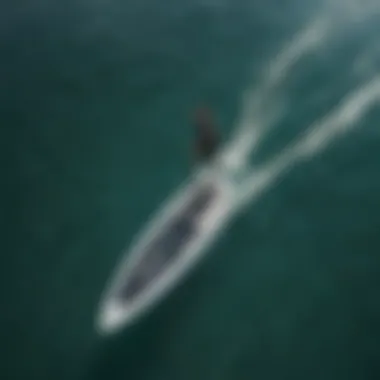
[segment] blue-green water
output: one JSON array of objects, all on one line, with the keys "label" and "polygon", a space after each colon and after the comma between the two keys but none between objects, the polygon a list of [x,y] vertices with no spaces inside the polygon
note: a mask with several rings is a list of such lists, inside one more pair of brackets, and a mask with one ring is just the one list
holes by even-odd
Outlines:
[{"label": "blue-green water", "polygon": [[[380,375],[380,296],[380,132],[379,128],[380,8],[375,1],[324,2],[280,1],[255,2],[245,1],[84,1],[49,2],[39,1],[0,6],[0,129],[2,180],[1,326],[0,378],[5,379],[194,379],[377,379]],[[243,128],[258,137],[252,145],[250,185],[245,188],[250,200],[190,277],[156,309],[135,326],[108,340],[97,336],[93,323],[101,291],[126,245],[160,203],[190,173],[192,134],[191,116],[197,104],[206,102],[215,110],[227,143]],[[242,151],[240,142],[233,153]]]}]

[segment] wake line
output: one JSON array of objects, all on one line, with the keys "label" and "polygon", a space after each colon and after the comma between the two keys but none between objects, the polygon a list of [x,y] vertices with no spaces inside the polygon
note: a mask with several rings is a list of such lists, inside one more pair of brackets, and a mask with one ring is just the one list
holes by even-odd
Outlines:
[{"label": "wake line", "polygon": [[281,52],[270,67],[269,73],[266,86],[268,89],[272,89],[273,87],[277,87],[281,84],[292,69],[302,57],[316,49],[327,38],[330,25],[327,18],[318,18],[306,28],[300,32],[293,38],[288,47]]},{"label": "wake line", "polygon": [[[264,78],[258,86],[246,91],[243,95],[242,115],[239,122],[235,128],[237,131],[235,136],[223,152],[222,157],[225,165],[229,168],[233,170],[246,165],[248,160],[248,156],[259,143],[264,135],[270,128],[281,116],[285,103],[284,99],[279,97],[275,92],[280,88],[295,66],[301,59],[321,45],[322,42],[328,37],[329,25],[327,18],[318,18],[295,36],[290,43],[277,57],[270,66]],[[270,112],[266,111],[266,106],[270,106]]]},{"label": "wake line", "polygon": [[241,202],[243,204],[250,202],[256,198],[280,177],[279,176],[303,159],[310,158],[326,148],[338,138],[346,133],[351,129],[360,125],[360,121],[365,115],[373,104],[380,101],[380,76],[377,76],[375,79],[348,95],[338,108],[320,121],[314,124],[307,130],[305,136],[290,146],[281,154],[275,159],[259,168],[256,173],[246,180],[242,185]]}]

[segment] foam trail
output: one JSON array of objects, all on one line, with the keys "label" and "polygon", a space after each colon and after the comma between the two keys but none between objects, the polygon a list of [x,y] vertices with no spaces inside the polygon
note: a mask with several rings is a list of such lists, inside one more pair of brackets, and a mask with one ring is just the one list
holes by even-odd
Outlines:
[{"label": "foam trail", "polygon": [[[296,64],[300,59],[313,51],[328,37],[329,25],[327,18],[318,18],[306,28],[300,32],[292,39],[290,43],[276,58],[258,87],[253,88],[247,91],[243,97],[243,108],[241,120],[235,128],[237,132],[231,143],[227,146],[222,155],[225,165],[232,169],[236,169],[245,165],[251,152],[260,141],[264,133],[281,115],[285,102],[281,99],[275,96],[274,92],[281,86]],[[270,106],[269,112],[266,111],[266,106]]]},{"label": "foam trail", "polygon": [[280,86],[293,67],[294,67],[301,57],[315,50],[326,39],[329,30],[331,26],[328,19],[325,17],[323,18],[318,18],[305,29],[298,33],[291,41],[288,47],[282,51],[271,65],[269,70],[268,81],[266,86],[269,89]]},{"label": "foam trail", "polygon": [[261,167],[252,177],[247,179],[243,185],[241,203],[249,202],[256,198],[272,184],[283,173],[301,160],[313,156],[323,150],[337,138],[359,124],[360,120],[374,103],[380,100],[380,75],[373,80],[345,98],[341,104],[334,112],[326,117],[320,122],[313,124],[307,131],[303,138],[300,138],[295,144],[291,145],[273,161]]}]

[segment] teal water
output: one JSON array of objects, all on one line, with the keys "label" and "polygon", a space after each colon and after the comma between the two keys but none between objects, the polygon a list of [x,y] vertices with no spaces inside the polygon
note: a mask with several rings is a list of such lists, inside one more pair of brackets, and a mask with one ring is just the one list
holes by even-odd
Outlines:
[{"label": "teal water", "polygon": [[[2,252],[1,257],[0,378],[5,379],[210,379],[375,379],[379,378],[380,300],[380,177],[379,86],[380,51],[378,47],[380,8],[374,1],[327,2],[275,1],[260,2],[219,0],[199,1],[68,1],[64,3],[40,1],[0,5],[0,132],[2,173]],[[124,247],[168,194],[189,175],[192,137],[191,116],[195,106],[206,101],[216,112],[227,143],[243,125],[261,136],[251,153],[252,182],[272,167],[279,168],[258,192],[247,188],[252,198],[194,272],[162,304],[133,327],[108,340],[97,335],[93,324],[99,297]],[[280,76],[270,74],[277,61]],[[310,129],[316,133],[306,141]]]}]

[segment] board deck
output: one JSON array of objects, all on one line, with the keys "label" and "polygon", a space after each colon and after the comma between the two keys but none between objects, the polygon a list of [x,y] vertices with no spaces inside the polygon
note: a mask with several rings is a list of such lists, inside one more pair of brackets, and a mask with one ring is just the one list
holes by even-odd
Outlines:
[{"label": "board deck", "polygon": [[232,191],[231,184],[221,175],[210,175],[210,173],[200,173],[197,177],[184,186],[172,197],[165,204],[139,236],[136,242],[126,254],[116,271],[116,275],[111,277],[110,285],[102,300],[97,321],[97,328],[100,333],[110,333],[118,330],[136,318],[155,304],[176,285],[179,280],[188,272],[208,246],[227,218],[232,207]]}]

